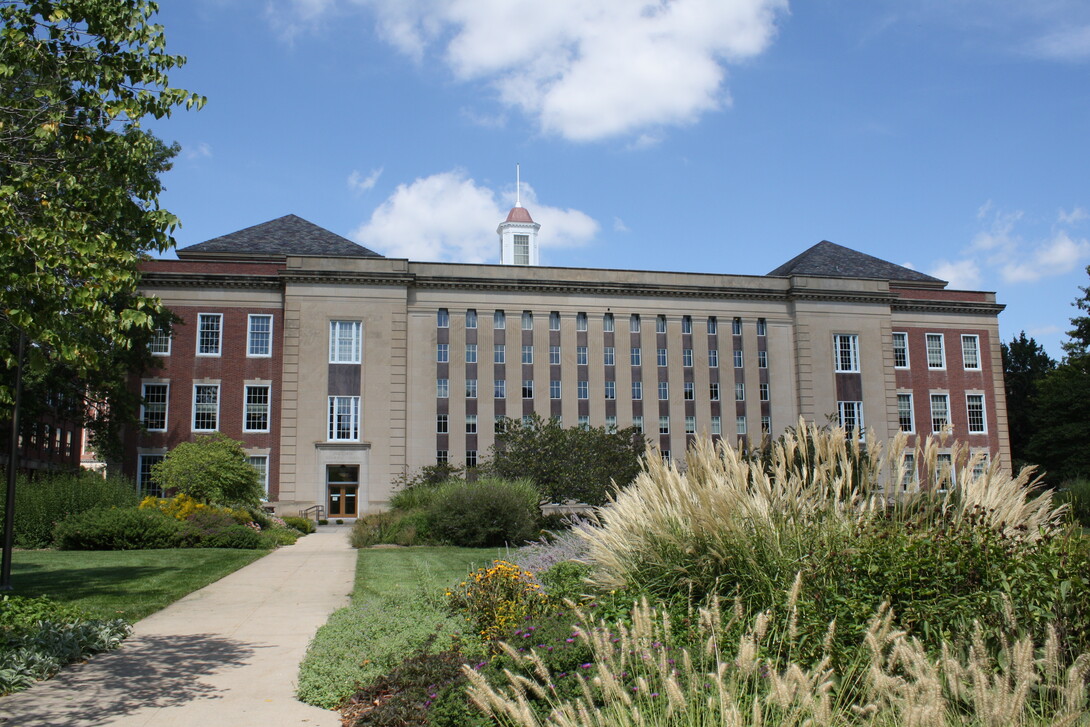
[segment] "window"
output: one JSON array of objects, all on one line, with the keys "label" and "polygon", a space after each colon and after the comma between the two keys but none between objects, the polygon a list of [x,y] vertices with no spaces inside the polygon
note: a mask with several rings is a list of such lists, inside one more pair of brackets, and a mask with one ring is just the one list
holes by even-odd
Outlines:
[{"label": "window", "polygon": [[939,432],[946,428],[949,424],[949,394],[930,394],[932,426],[933,432]]},{"label": "window", "polygon": [[359,412],[360,396],[329,396],[329,423],[328,440],[333,441],[359,441]]},{"label": "window", "polygon": [[632,366],[640,366],[642,363],[642,353],[641,348],[637,347],[632,347],[630,355],[630,362]]},{"label": "window", "polygon": [[579,415],[577,419],[577,426],[580,428],[585,429],[589,428],[589,415]]},{"label": "window", "polygon": [[436,394],[437,398],[449,398],[449,380],[445,378],[439,378],[437,381],[437,385]]},{"label": "window", "polygon": [[767,351],[758,351],[758,367],[763,369],[768,368],[768,355]]},{"label": "window", "polygon": [[577,382],[577,398],[584,400],[589,398],[589,381],[582,380]]},{"label": "window", "polygon": [[913,398],[911,393],[899,393],[897,396],[899,424],[901,432],[912,433],[915,431],[914,423]]},{"label": "window", "polygon": [[561,380],[550,380],[550,398],[555,400],[561,398]]},{"label": "window", "polygon": [[658,400],[669,400],[669,387],[668,382],[658,382]]},{"label": "window", "polygon": [[[478,465],[478,454],[477,450],[467,450],[465,457],[465,465],[467,469],[476,468]],[[518,263],[519,253],[517,243],[516,246],[516,264]],[[519,237],[517,234],[515,237]]]},{"label": "window", "polygon": [[692,320],[691,316],[686,315],[682,317],[682,334],[692,334]]},{"label": "window", "polygon": [[500,330],[505,329],[505,312],[502,310],[495,310],[493,317],[494,329]]},{"label": "window", "polygon": [[745,383],[735,383],[735,401],[745,401]]},{"label": "window", "polygon": [[610,400],[616,399],[616,381],[604,381],[605,393],[605,399]]},{"label": "window", "polygon": [[586,346],[577,346],[576,351],[576,361],[577,365],[588,365],[588,355]]},{"label": "window", "polygon": [[707,333],[710,335],[716,335],[718,331],[717,318],[713,316],[707,319]]},{"label": "window", "polygon": [[603,332],[615,332],[615,326],[614,315],[611,313],[605,313],[603,317]]},{"label": "window", "polygon": [[494,398],[499,399],[506,399],[506,384],[505,380],[499,379],[494,381]]},{"label": "window", "polygon": [[667,323],[665,315],[658,315],[656,318],[656,333],[666,333],[667,327]]},{"label": "window", "polygon": [[683,367],[693,367],[693,353],[692,349],[685,348],[687,349],[683,349]]},{"label": "window", "polygon": [[632,381],[632,400],[642,400],[643,396],[643,392],[642,381]]},{"label": "window", "polygon": [[763,336],[767,335],[767,326],[766,319],[762,318],[758,318],[756,326],[758,336]]},{"label": "window", "polygon": [[667,355],[667,348],[657,348],[657,365],[660,367],[666,367],[668,362]]},{"label": "window", "polygon": [[549,349],[549,361],[550,365],[560,365],[561,361],[561,347],[558,345],[551,345]]},{"label": "window", "polygon": [[912,452],[904,452],[901,464],[902,470],[901,482],[902,490],[908,491],[916,481],[917,477],[917,472],[915,454]]},{"label": "window", "polygon": [[477,344],[466,344],[465,349],[465,363],[476,363],[478,359],[478,351]]},{"label": "window", "polygon": [[254,455],[248,457],[248,462],[255,470],[258,474],[259,482],[262,487],[264,495],[262,499],[267,501],[269,492],[268,471],[268,455]]},{"label": "window", "polygon": [[732,335],[742,335],[742,325],[741,318],[735,317],[732,321]]},{"label": "window", "polygon": [[968,432],[971,434],[981,434],[986,433],[986,424],[984,412],[984,396],[981,394],[966,394],[966,400],[968,419]]},{"label": "window", "polygon": [[478,383],[477,379],[467,379],[465,383],[465,398],[470,399],[477,399]]},{"label": "window", "polygon": [[465,418],[465,434],[477,434],[478,419],[476,414],[468,414]]},{"label": "window", "polygon": [[530,311],[523,311],[521,318],[521,326],[522,330],[533,330],[533,313]]},{"label": "window", "polygon": [[587,314],[584,312],[578,312],[576,315],[576,331],[587,331],[588,327],[588,323]]},{"label": "window", "polygon": [[604,347],[603,354],[604,366],[611,366],[615,365],[615,348],[611,346],[609,347]]},{"label": "window", "polygon": [[839,425],[849,432],[856,430],[862,431],[864,426],[863,419],[862,401],[838,401],[838,407]]},{"label": "window", "polygon": [[505,364],[505,344],[494,344],[494,354],[493,358],[494,364]]},{"label": "window", "polygon": [[719,362],[718,351],[712,348],[709,352],[709,368],[718,368]]},{"label": "window", "polygon": [[614,415],[607,415],[605,418],[605,426],[608,432],[615,432],[617,428],[617,417]]},{"label": "window", "polygon": [[161,497],[162,493],[161,489],[155,485],[152,479],[152,470],[155,465],[163,461],[165,455],[159,454],[143,454],[138,456],[138,475],[137,482],[140,495]]},{"label": "window", "polygon": [[439,363],[444,363],[449,362],[449,344],[441,343],[437,344],[436,353],[436,361]]},{"label": "window", "polygon": [[221,350],[222,314],[200,313],[198,317],[198,335],[197,356],[220,356]]},{"label": "window", "polygon": [[361,321],[351,321],[331,320],[330,325],[330,336],[329,363],[360,363],[361,349]]},{"label": "window", "polygon": [[659,435],[668,435],[670,432],[670,420],[669,416],[659,416]]},{"label": "window", "polygon": [[743,368],[743,350],[733,350],[733,360],[734,368]]},{"label": "window", "polygon": [[644,422],[642,416],[633,416],[632,421],[632,425],[640,434],[644,433]]},{"label": "window", "polygon": [[909,368],[909,360],[907,333],[903,332],[894,332],[892,335],[894,360],[894,368]]},{"label": "window", "polygon": [[858,335],[850,334],[837,334],[833,336],[834,342],[834,367],[836,372],[860,372]]},{"label": "window", "polygon": [[465,329],[476,329],[478,326],[478,320],[477,311],[474,309],[467,309],[465,316]]},{"label": "window", "polygon": [[513,239],[514,265],[530,265],[529,240],[529,235],[525,234],[514,234]]},{"label": "window", "polygon": [[961,335],[963,366],[965,370],[980,370],[981,366],[980,360],[979,339],[978,335]]},{"label": "window", "polygon": [[437,310],[437,328],[449,328],[449,311],[443,307]]},{"label": "window", "polygon": [[771,417],[767,415],[761,416],[761,432],[763,435],[767,435],[771,433]]},{"label": "window", "polygon": [[672,460],[671,450],[667,449],[661,451],[662,460],[667,464],[670,464]]},{"label": "window", "polygon": [[493,432],[499,432],[503,431],[504,427],[504,422],[506,418],[504,415],[494,415],[494,425]]},{"label": "window", "polygon": [[532,399],[534,395],[534,383],[532,379],[527,380],[522,380],[522,399]]},{"label": "window", "polygon": [[549,315],[549,331],[560,331],[560,313],[557,311],[552,311]]},{"label": "window", "polygon": [[169,332],[158,326],[153,332],[148,343],[150,354],[158,356],[169,356],[171,349],[171,336]]},{"label": "window", "polygon": [[193,431],[215,431],[218,427],[219,399],[219,384],[206,385],[196,384],[194,388],[194,396],[193,419],[192,427]]},{"label": "window", "polygon": [[709,397],[711,401],[720,401],[720,384],[717,382],[711,382],[709,386]]},{"label": "window", "polygon": [[250,432],[268,432],[270,427],[270,385],[246,385],[244,391],[244,416],[243,431]]},{"label": "window", "polygon": [[936,473],[940,490],[951,488],[956,485],[955,471],[953,465],[953,457],[951,453],[939,453],[936,458]]},{"label": "window", "polygon": [[443,464],[448,463],[449,459],[449,455],[448,450],[436,450],[436,464]]},{"label": "window", "polygon": [[637,333],[641,331],[641,320],[639,314],[632,314],[630,317],[630,333]]},{"label": "window", "polygon": [[684,400],[695,400],[694,382],[683,382],[683,396]]},{"label": "window", "polygon": [[533,424],[533,419],[532,415],[524,414],[521,419],[521,422],[524,427],[529,427]]},{"label": "window", "polygon": [[533,364],[533,345],[523,345],[521,349],[521,362],[524,364]]},{"label": "window", "polygon": [[147,431],[167,431],[167,413],[169,389],[169,383],[144,383],[142,387],[142,402],[140,414],[142,424]]},{"label": "window", "polygon": [[770,401],[770,388],[768,383],[759,383],[759,397],[760,401]]},{"label": "window", "polygon": [[932,334],[928,333],[926,337],[927,360],[929,369],[945,369],[944,339],[943,334]]},{"label": "window", "polygon": [[272,332],[272,315],[264,314],[250,314],[248,319],[247,357],[271,357]]},{"label": "window", "polygon": [[440,434],[445,434],[449,432],[449,418],[447,414],[438,414],[436,420],[436,432]]},{"label": "window", "polygon": [[685,434],[696,434],[696,420],[695,416],[685,416]]},{"label": "window", "polygon": [[721,435],[721,417],[717,415],[711,416],[710,425],[710,433],[713,435]]},{"label": "window", "polygon": [[736,417],[736,430],[738,435],[745,435],[747,432],[747,422],[745,416],[740,415]]},{"label": "window", "polygon": [[981,452],[973,451],[971,457],[973,462],[972,469],[972,477],[975,479],[983,476],[989,471],[989,453],[986,451]]}]

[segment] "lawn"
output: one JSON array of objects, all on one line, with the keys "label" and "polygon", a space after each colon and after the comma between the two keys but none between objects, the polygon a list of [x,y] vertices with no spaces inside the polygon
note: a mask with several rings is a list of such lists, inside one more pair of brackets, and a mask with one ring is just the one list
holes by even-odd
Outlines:
[{"label": "lawn", "polygon": [[120,618],[133,622],[161,609],[191,592],[207,585],[269,553],[264,550],[202,549],[164,549],[158,550],[106,551],[15,551],[12,563],[12,595],[37,597],[43,595],[82,608],[97,618],[107,619]]},{"label": "lawn", "polygon": [[451,638],[463,630],[464,622],[450,614],[443,600],[443,588],[457,582],[470,570],[505,556],[501,548],[412,547],[391,549],[363,549],[359,551],[354,588],[351,605],[334,613],[327,624],[318,631],[300,668],[298,698],[309,703],[329,708],[335,707],[357,688],[388,672],[416,650],[432,634],[437,634],[437,645],[441,648],[451,643]]}]

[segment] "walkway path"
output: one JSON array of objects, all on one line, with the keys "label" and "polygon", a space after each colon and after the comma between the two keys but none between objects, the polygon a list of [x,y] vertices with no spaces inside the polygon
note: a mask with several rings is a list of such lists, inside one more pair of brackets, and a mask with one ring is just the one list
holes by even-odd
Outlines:
[{"label": "walkway path", "polygon": [[348,545],[348,527],[325,526],[288,547],[283,547],[135,624],[133,635],[116,651],[100,655],[26,691],[0,699],[0,725],[67,727],[99,726],[142,727],[275,727],[281,725],[340,726],[337,713],[296,702],[294,695],[298,666],[313,635],[335,609],[347,605],[355,574],[355,551]]}]

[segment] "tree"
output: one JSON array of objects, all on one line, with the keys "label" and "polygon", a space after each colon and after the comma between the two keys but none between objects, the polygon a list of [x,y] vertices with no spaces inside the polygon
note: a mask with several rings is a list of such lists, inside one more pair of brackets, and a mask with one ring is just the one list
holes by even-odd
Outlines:
[{"label": "tree", "polygon": [[544,420],[536,414],[524,421],[504,419],[496,437],[487,469],[502,478],[512,480],[526,478],[532,481],[549,502],[572,500],[598,506],[605,503],[615,484],[620,488],[631,482],[640,471],[640,457],[645,452],[646,440],[636,427],[611,432],[603,428],[576,427],[565,429],[554,419]]},{"label": "tree", "polygon": [[1037,398],[1032,417],[1032,432],[1027,445],[1027,459],[1040,465],[1049,484],[1058,485],[1069,479],[1090,475],[1090,370],[1090,355],[1073,356],[1044,376],[1038,384]]},{"label": "tree", "polygon": [[1034,339],[1029,339],[1023,331],[1008,344],[1001,344],[1007,404],[1008,426],[1012,458],[1017,462],[1027,461],[1026,449],[1033,430],[1033,419],[1038,387],[1042,378],[1056,367],[1056,363]]},{"label": "tree", "polygon": [[[178,150],[141,128],[141,119],[167,117],[176,106],[201,107],[204,98],[169,85],[167,72],[185,63],[184,57],[166,54],[163,27],[150,23],[158,5],[147,0],[0,0],[0,328],[24,332],[29,342],[28,373],[41,373],[56,367],[84,380],[104,370],[117,350],[132,349],[134,330],[150,330],[163,312],[158,300],[137,294],[137,264],[147,252],[170,249],[178,219],[158,206],[160,176]],[[12,346],[0,353],[9,372],[17,366]],[[12,391],[9,380],[0,380],[0,401],[11,402]]]},{"label": "tree", "polygon": [[204,503],[234,506],[257,506],[264,495],[256,469],[250,465],[242,443],[218,433],[198,437],[195,442],[183,442],[167,453],[163,460],[152,468],[152,481],[165,491],[188,495]]},{"label": "tree", "polygon": [[[1070,322],[1074,328],[1067,333],[1070,339],[1062,346],[1069,356],[1083,356],[1090,353],[1090,315],[1071,317]],[[1079,287],[1083,295],[1074,301],[1072,305],[1081,310],[1090,313],[1090,287]],[[1090,265],[1085,270],[1090,276]]]}]

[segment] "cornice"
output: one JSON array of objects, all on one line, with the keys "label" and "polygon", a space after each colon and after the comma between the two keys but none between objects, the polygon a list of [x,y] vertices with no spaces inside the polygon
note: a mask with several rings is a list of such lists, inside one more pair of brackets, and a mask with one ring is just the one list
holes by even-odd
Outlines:
[{"label": "cornice", "polygon": [[490,279],[443,276],[417,276],[414,287],[437,289],[464,289],[498,291],[518,291],[538,293],[558,293],[589,294],[605,296],[697,297],[712,298],[776,300],[786,299],[784,291],[746,288],[698,286],[660,285],[653,284],[598,281],[591,282],[581,281],[518,279]]},{"label": "cornice", "polygon": [[141,275],[140,286],[195,287],[237,288],[262,289],[280,289],[282,285],[279,277],[275,275],[250,275],[202,273],[146,272]]},{"label": "cornice", "polygon": [[1003,304],[969,301],[931,300],[909,299],[897,299],[891,306],[892,310],[899,312],[917,312],[938,313],[942,312],[963,314],[968,313],[974,313],[990,315],[997,315],[1007,307]]},{"label": "cornice", "polygon": [[280,273],[279,279],[286,283],[332,283],[366,285],[389,285],[409,287],[414,284],[415,276],[410,273],[403,273],[391,271],[373,272],[337,270],[285,270]]}]

